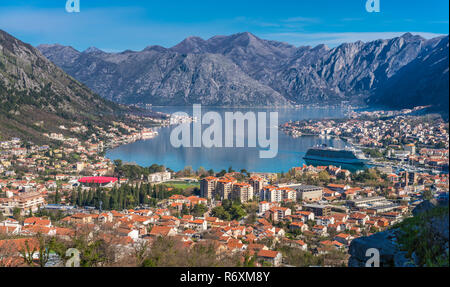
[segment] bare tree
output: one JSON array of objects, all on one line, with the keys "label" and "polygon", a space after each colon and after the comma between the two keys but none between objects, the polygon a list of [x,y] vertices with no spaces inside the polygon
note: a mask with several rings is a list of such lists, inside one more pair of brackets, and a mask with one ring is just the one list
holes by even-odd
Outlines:
[{"label": "bare tree", "polygon": [[0,267],[12,267],[12,264],[14,260],[18,256],[18,252],[11,240],[7,239],[3,239],[5,240],[0,241]]}]

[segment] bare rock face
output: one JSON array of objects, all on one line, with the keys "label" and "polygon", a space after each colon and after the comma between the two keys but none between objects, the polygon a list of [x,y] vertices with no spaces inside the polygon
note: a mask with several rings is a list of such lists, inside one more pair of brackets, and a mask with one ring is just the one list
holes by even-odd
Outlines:
[{"label": "bare rock face", "polygon": [[422,202],[413,209],[412,212],[413,215],[416,216],[422,213],[429,211],[439,205],[437,201],[432,199],[433,200],[427,200]]},{"label": "bare rock face", "polygon": [[[71,48],[57,45],[42,45],[38,47],[44,55],[71,75],[104,97],[122,103],[147,103],[165,105],[187,105],[195,103],[228,106],[235,105],[288,106],[292,104],[317,103],[339,103],[343,101],[364,102],[404,107],[423,103],[422,98],[427,96],[426,92],[433,91],[432,104],[440,103],[448,91],[448,36],[428,40],[408,34],[393,39],[368,42],[347,43],[331,49],[322,44],[315,47],[297,47],[284,43],[260,39],[250,33],[241,33],[229,36],[216,36],[206,40],[191,36],[172,48],[150,46],[139,52],[106,53],[94,48],[79,52]],[[419,65],[421,69],[416,74],[426,71],[427,80],[434,75],[441,75],[434,81],[411,81],[412,73]],[[405,81],[414,97],[412,101],[404,101],[412,95],[403,93],[400,89],[386,89],[385,85],[402,86]],[[449,106],[444,101],[439,107]]]},{"label": "bare rock face", "polygon": [[[22,138],[33,139],[42,137],[42,133],[57,130],[59,125],[88,121],[92,123],[100,123],[106,121],[103,117],[109,116],[113,117],[113,114],[122,110],[119,106],[102,98],[95,94],[84,85],[78,82],[42,55],[39,50],[15,38],[0,29],[0,132],[6,136],[18,136]],[[48,49],[59,55],[67,62],[71,62],[79,53],[70,47],[56,46],[46,46],[42,48]],[[41,126],[36,124],[42,121],[46,124]]]},{"label": "bare rock face", "polygon": [[365,267],[368,260],[369,260],[370,256],[366,256],[366,251],[372,248],[379,250],[380,254],[380,267],[412,267],[413,265],[405,256],[404,252],[401,252],[396,241],[396,230],[387,230],[389,231],[380,232],[370,236],[357,238],[353,240],[349,248],[349,252],[351,256],[348,263],[349,267]]},{"label": "bare rock face", "polygon": [[[361,237],[353,240],[349,247],[349,253],[351,256],[348,262],[348,267],[365,267],[371,256],[366,256],[367,250],[374,248],[379,250],[380,258],[380,267],[410,267],[425,266],[424,262],[417,252],[419,247],[411,246],[415,250],[409,257],[404,247],[399,242],[399,238],[406,235],[405,232],[410,232],[407,230],[414,230],[414,235],[420,241],[427,241],[428,246],[424,248],[431,248],[440,247],[436,249],[441,250],[441,254],[437,254],[441,257],[441,263],[446,261],[448,266],[449,219],[448,214],[448,209],[446,213],[433,215],[433,209],[437,207],[443,207],[448,206],[448,202],[438,202],[433,200],[431,201],[425,201],[416,207],[413,211],[415,217],[425,215],[422,220],[405,230],[398,228],[391,229],[371,235],[367,237]],[[432,216],[425,216],[428,212]]]}]

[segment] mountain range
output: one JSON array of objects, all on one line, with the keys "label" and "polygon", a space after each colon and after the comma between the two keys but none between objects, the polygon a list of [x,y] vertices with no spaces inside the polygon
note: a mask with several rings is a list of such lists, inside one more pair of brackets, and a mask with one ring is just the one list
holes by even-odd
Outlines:
[{"label": "mountain range", "polygon": [[37,47],[45,56],[72,76],[106,99],[125,104],[181,105],[200,103],[204,105],[231,106],[286,106],[311,103],[334,104],[344,101],[401,107],[409,107],[420,104],[438,105],[439,109],[448,109],[448,69],[448,35],[427,40],[409,33],[392,39],[363,42],[346,43],[331,49],[325,45],[296,47],[285,43],[260,39],[250,33],[246,32],[228,36],[216,36],[206,40],[196,37],[190,37],[173,47],[149,46],[141,51],[126,50],[120,53],[108,53],[93,47],[81,52],[71,47],[59,45],[41,45]]},{"label": "mountain range", "polygon": [[0,29],[0,138],[20,137],[38,142],[48,142],[43,137],[43,133],[57,132],[63,133],[59,126],[71,127],[76,123],[83,124],[89,127],[95,125],[104,126],[109,124],[129,111],[129,108],[106,100],[94,93],[87,87],[74,79],[43,56],[36,48],[17,39]]}]

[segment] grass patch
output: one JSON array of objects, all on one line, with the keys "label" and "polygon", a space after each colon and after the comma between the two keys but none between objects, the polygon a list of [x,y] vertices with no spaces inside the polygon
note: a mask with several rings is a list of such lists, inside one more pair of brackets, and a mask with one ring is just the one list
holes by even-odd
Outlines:
[{"label": "grass patch", "polygon": [[195,187],[200,188],[200,184],[198,183],[181,182],[173,181],[168,181],[170,182],[165,182],[164,185],[175,188],[184,189]]},{"label": "grass patch", "polygon": [[434,218],[441,218],[449,216],[449,206],[445,206],[443,207],[437,207],[414,217],[408,218],[392,227],[399,230],[398,240],[400,247],[400,249],[407,252],[407,257],[411,259],[414,252],[419,259],[419,265],[429,267],[444,266],[449,267],[448,252],[445,251],[445,240],[442,238],[437,238],[431,229],[431,220]]}]

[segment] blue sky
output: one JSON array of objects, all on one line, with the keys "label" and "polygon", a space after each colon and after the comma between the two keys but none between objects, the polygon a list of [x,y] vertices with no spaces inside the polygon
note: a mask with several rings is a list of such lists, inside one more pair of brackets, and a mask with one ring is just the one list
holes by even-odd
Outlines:
[{"label": "blue sky", "polygon": [[224,1],[204,0],[177,1],[173,0],[154,1],[150,0],[80,0],[81,13],[69,13],[65,11],[66,0],[0,0],[0,28],[33,45],[45,43],[55,43],[70,45],[79,50],[94,46],[107,51],[140,50],[150,45],[172,46],[189,36],[199,36],[206,39],[215,35],[227,35],[244,31],[248,31],[261,38],[282,41],[298,46],[324,43],[332,47],[344,42],[360,40],[366,41],[397,36],[405,32],[420,34],[428,38],[441,34],[448,34],[449,20],[449,2],[445,0],[380,0],[381,13],[368,13],[365,8],[366,0],[228,0]]}]

